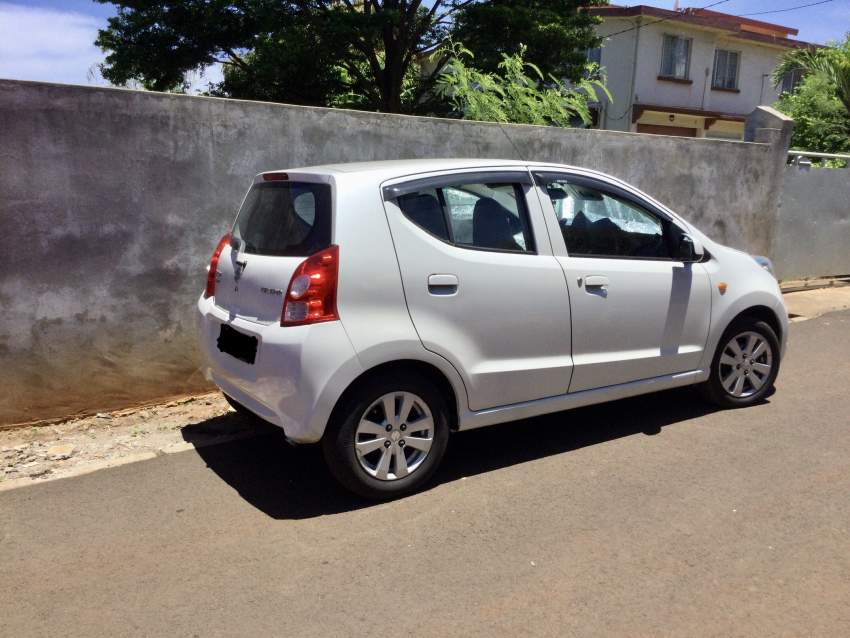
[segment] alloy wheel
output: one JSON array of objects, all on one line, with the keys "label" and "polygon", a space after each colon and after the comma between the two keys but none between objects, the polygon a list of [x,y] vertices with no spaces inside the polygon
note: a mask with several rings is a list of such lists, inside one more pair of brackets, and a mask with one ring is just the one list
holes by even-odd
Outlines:
[{"label": "alloy wheel", "polygon": [[773,366],[773,352],[770,344],[764,336],[757,332],[747,331],[739,334],[730,339],[725,346],[720,357],[718,373],[722,387],[730,395],[736,398],[746,398],[758,392],[764,385],[770,377]]},{"label": "alloy wheel", "polygon": [[371,476],[381,480],[397,480],[417,471],[428,455],[434,439],[434,420],[428,405],[418,395],[405,391],[386,393],[372,403],[362,415],[356,428],[354,445],[357,459],[361,467]]}]

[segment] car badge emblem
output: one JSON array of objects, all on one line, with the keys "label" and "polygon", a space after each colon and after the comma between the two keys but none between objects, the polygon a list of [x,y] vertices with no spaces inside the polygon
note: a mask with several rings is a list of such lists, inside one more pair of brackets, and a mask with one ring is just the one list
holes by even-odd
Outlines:
[{"label": "car badge emblem", "polygon": [[234,278],[235,284],[234,291],[238,291],[238,283],[247,265],[247,261],[241,261],[235,260]]}]

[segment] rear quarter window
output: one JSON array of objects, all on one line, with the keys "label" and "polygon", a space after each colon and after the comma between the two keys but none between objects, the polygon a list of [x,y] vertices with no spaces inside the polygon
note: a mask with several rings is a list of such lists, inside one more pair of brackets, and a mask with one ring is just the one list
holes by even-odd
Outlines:
[{"label": "rear quarter window", "polygon": [[447,243],[461,247],[483,250],[528,253],[534,253],[534,243],[525,203],[525,195],[521,184],[509,182],[453,183],[449,182],[444,185],[424,188],[399,195],[396,202],[403,214],[416,225]]},{"label": "rear quarter window", "polygon": [[246,197],[237,217],[232,234],[233,238],[239,241],[241,251],[250,254],[274,256],[308,256],[329,246],[331,242],[332,210],[330,185],[304,182],[268,182],[254,184]]}]

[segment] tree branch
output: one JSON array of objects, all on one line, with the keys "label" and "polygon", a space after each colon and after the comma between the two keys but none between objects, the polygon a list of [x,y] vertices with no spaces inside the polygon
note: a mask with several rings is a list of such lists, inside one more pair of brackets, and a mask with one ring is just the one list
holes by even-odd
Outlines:
[{"label": "tree branch", "polygon": [[245,71],[250,71],[249,65],[239,56],[231,49],[227,48],[223,48],[222,51],[228,55],[232,64],[240,68]]}]

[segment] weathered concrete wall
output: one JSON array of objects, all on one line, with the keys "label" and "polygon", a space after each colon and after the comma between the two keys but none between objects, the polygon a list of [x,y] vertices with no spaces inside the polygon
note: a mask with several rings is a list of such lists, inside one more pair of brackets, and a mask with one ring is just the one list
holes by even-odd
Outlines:
[{"label": "weathered concrete wall", "polygon": [[829,169],[788,166],[785,170],[774,248],[771,252],[774,256],[778,277],[785,279],[850,274],[850,169]]},{"label": "weathered concrete wall", "polygon": [[354,160],[436,157],[522,158],[582,165],[620,176],[673,207],[720,241],[759,253],[768,253],[772,244],[778,193],[775,177],[786,150],[773,145],[653,136],[614,132],[497,125],[96,88],[0,80],[0,235],[4,242],[0,284],[0,424],[123,405],[129,402],[193,390],[204,385],[196,370],[193,305],[203,286],[204,268],[217,239],[225,232],[253,175],[261,170]]}]

